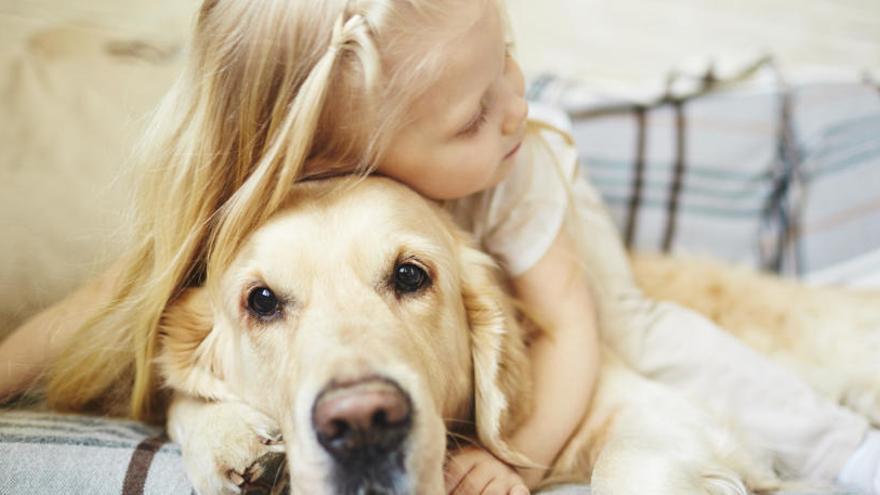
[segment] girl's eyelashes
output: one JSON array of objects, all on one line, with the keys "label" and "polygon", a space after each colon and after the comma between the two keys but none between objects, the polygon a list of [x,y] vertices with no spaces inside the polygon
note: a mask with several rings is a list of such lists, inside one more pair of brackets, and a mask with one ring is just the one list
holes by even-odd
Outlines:
[{"label": "girl's eyelashes", "polygon": [[484,99],[480,104],[480,108],[477,114],[467,126],[459,132],[459,135],[464,137],[476,134],[487,120],[488,109]]},{"label": "girl's eyelashes", "polygon": [[470,136],[476,134],[487,120],[487,113],[485,109],[485,106],[481,105],[480,111],[476,117],[460,134],[463,136]]},{"label": "girl's eyelashes", "polygon": [[[457,135],[461,137],[469,137],[477,134],[482,127],[488,120],[489,102],[490,95],[488,91],[481,100],[479,111],[475,116]],[[514,46],[513,42],[507,42],[505,45],[503,71],[507,70],[508,64],[512,57],[512,50]]]}]

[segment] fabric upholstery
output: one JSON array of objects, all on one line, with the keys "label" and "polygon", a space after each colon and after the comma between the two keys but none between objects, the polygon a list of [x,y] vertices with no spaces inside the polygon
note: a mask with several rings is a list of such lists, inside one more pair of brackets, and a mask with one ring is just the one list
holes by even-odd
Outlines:
[{"label": "fabric upholstery", "polygon": [[571,114],[582,165],[604,197],[629,246],[637,250],[713,256],[775,272],[804,277],[880,249],[880,103],[880,87],[854,76],[841,81],[787,80],[770,59],[760,59],[720,75],[712,64],[692,74],[670,74],[668,87],[635,98],[595,94],[586,85],[548,75],[533,81],[529,96],[561,106]]}]

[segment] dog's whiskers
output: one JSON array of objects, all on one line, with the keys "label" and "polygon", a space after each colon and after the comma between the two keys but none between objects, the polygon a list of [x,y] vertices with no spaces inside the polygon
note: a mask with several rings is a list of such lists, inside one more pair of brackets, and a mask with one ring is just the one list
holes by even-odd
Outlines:
[{"label": "dog's whiskers", "polygon": [[447,449],[446,456],[448,461],[450,458],[449,451],[461,449],[463,446],[472,445],[476,444],[476,442],[472,437],[465,435],[453,432],[447,432],[447,443],[453,448]]},{"label": "dog's whiskers", "polygon": [[475,422],[472,420],[461,419],[455,418],[445,418],[444,416],[443,421],[447,423],[456,423],[463,424],[471,426],[475,425]]}]

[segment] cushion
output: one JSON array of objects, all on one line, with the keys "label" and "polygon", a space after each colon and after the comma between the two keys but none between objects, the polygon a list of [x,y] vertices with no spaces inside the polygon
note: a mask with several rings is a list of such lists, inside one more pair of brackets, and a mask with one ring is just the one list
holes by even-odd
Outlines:
[{"label": "cushion", "polygon": [[184,42],[200,0],[108,0],[70,1],[52,0],[43,3],[23,2],[5,6],[0,21],[0,116],[0,228],[0,338],[33,312],[64,296],[118,254],[119,240],[124,238],[123,207],[130,196],[127,160],[149,114],[181,69]]},{"label": "cushion", "polygon": [[62,493],[121,494],[189,495],[192,490],[183,470],[179,448],[169,442],[160,429],[152,428],[136,422],[114,419],[37,412],[5,411],[0,414],[0,481],[0,493],[58,494]]},{"label": "cushion", "polygon": [[[0,464],[4,467],[0,474],[0,493],[27,493],[32,495],[71,493],[141,495],[190,495],[193,491],[183,469],[178,446],[170,442],[161,429],[126,420],[28,411],[0,411]],[[586,495],[590,493],[589,488],[582,485],[564,485],[547,490],[541,493],[561,495]]]},{"label": "cushion", "polygon": [[[161,429],[126,420],[30,411],[0,411],[0,490],[2,494],[25,493],[35,495],[69,493],[86,493],[94,495],[179,495],[189,495],[195,493],[184,474],[179,446],[170,442]],[[568,484],[551,487],[539,493],[547,495],[590,495],[590,488],[585,485]],[[778,495],[796,495],[795,492],[783,492]]]},{"label": "cushion", "polygon": [[605,199],[630,248],[646,251],[707,255],[779,273],[805,277],[880,249],[880,87],[853,74],[838,80],[782,78],[772,58],[761,58],[722,67],[714,63],[670,75],[668,86],[636,94],[602,94],[583,83],[546,75],[531,81],[530,97],[562,106],[571,116],[582,165]]}]

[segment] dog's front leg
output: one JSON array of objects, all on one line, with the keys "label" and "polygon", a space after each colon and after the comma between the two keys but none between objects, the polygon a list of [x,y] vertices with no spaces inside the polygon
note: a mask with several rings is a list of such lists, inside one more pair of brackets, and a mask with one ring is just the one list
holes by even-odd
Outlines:
[{"label": "dog's front leg", "polygon": [[281,440],[280,431],[274,421],[253,408],[241,402],[226,402],[208,401],[183,394],[176,393],[168,413],[167,428],[170,437],[180,445],[187,474],[197,493],[204,495],[241,493],[244,487],[254,482],[269,470],[276,471],[283,463],[284,446]]}]

